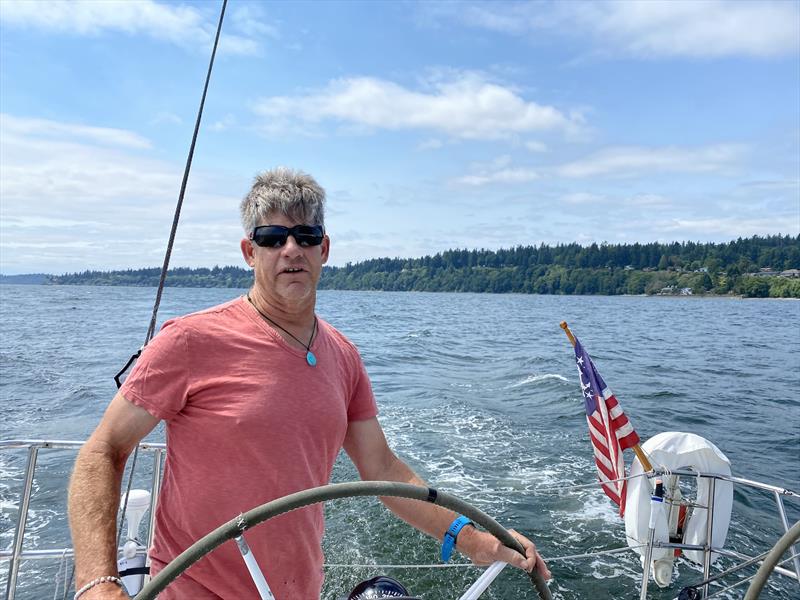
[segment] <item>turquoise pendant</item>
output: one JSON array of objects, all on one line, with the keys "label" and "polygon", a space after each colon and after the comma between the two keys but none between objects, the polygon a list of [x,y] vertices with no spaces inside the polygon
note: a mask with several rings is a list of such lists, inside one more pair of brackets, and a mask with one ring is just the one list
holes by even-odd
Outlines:
[{"label": "turquoise pendant", "polygon": [[310,350],[307,352],[306,359],[309,366],[316,366],[317,362],[317,360],[314,354]]}]

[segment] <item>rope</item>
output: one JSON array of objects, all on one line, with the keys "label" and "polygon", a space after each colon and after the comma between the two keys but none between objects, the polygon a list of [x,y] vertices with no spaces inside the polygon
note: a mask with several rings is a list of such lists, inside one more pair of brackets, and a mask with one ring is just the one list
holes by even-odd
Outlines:
[{"label": "rope", "polygon": [[[150,322],[143,347],[149,343],[154,335],[157,317],[176,234],[195,148],[212,71],[220,37],[227,1],[223,0],[214,42],[191,142],[183,176],[178,199],[160,277],[155,301]],[[138,456],[139,448],[137,444],[133,454],[130,472],[118,526],[117,539],[117,546],[119,546],[122,534],[122,527],[126,512],[129,495],[132,485],[134,469]]]}]

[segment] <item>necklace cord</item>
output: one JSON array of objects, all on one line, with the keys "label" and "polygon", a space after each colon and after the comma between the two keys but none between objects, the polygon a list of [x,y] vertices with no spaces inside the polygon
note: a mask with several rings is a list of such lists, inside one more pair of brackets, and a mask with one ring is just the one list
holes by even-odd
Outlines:
[{"label": "necklace cord", "polygon": [[317,319],[315,314],[314,321],[311,336],[307,344],[303,342],[286,329],[277,323],[269,317],[257,307],[248,293],[246,297],[248,301],[263,318],[276,327],[288,335],[304,347],[308,353],[310,352],[310,348],[317,330]]}]

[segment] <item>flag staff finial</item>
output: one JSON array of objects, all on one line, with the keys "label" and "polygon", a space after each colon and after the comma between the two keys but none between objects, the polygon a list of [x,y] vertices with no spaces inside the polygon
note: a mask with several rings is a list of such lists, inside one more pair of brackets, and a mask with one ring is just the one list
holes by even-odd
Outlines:
[{"label": "flag staff finial", "polygon": [[574,347],[576,343],[576,341],[565,320],[560,323],[560,327],[565,331],[565,333],[573,346]]},{"label": "flag staff finial", "polygon": [[[645,472],[652,471],[653,468],[641,447],[639,443],[632,447]],[[577,344],[574,336],[570,330],[566,321],[561,321],[560,326],[564,331],[573,347]]]}]

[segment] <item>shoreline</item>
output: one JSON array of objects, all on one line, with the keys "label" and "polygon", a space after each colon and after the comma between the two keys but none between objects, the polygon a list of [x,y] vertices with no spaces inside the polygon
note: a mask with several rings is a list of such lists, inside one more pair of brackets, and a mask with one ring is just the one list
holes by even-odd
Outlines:
[{"label": "shoreline", "polygon": [[[727,294],[723,295],[717,294],[567,294],[549,294],[514,292],[498,292],[486,291],[482,292],[468,291],[438,291],[416,290],[376,290],[337,288],[318,288],[318,292],[343,292],[418,294],[466,294],[508,296],[512,295],[531,296],[594,297],[656,298],[667,299],[719,299],[742,300],[779,300],[798,301],[800,298],[790,297],[749,297],[741,295]],[[22,287],[32,287],[39,286],[51,288],[78,288],[82,287],[99,288],[142,288],[157,289],[158,285],[124,285],[102,284],[77,284],[28,283],[6,282],[0,281],[0,288],[17,286]],[[240,290],[248,288],[221,286],[191,286],[169,285],[165,287],[180,289],[223,289]]]}]

